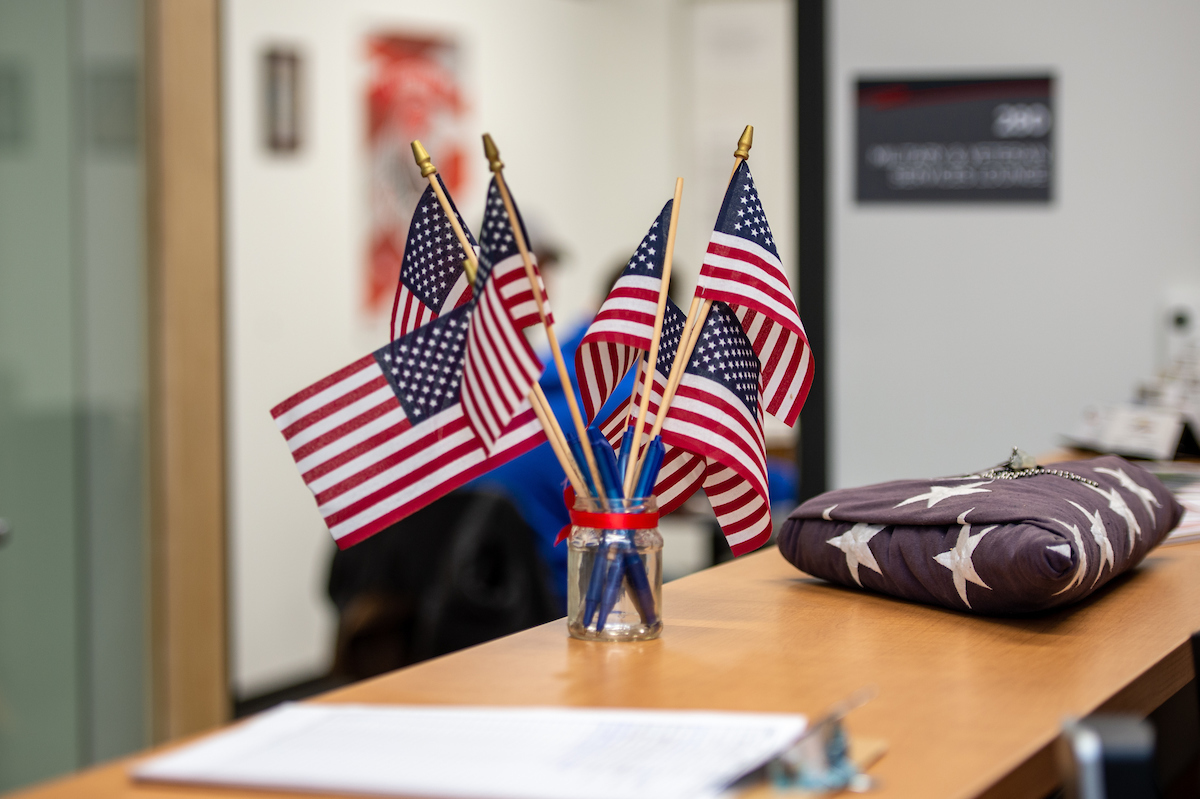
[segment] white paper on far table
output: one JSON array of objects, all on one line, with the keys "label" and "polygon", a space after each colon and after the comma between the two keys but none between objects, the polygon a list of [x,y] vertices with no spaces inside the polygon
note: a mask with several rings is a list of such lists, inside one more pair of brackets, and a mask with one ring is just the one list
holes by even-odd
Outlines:
[{"label": "white paper on far table", "polygon": [[307,704],[292,704],[269,711],[241,725],[135,766],[132,775],[139,780],[365,794],[522,799],[658,799],[715,796],[728,784],[784,750],[805,728],[804,716],[784,714],[549,708],[501,708]]}]

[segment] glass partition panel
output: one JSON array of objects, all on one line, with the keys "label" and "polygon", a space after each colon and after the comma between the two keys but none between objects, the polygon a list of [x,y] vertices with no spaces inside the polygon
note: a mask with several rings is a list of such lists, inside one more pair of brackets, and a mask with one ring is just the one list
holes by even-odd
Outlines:
[{"label": "glass partition panel", "polygon": [[147,743],[145,433],[145,296],[141,78],[141,3],[129,0],[0,0],[0,521],[0,792],[129,751]]}]

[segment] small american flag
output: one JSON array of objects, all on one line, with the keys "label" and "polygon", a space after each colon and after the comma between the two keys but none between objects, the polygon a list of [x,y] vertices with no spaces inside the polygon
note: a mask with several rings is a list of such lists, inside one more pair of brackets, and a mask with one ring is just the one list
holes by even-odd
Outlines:
[{"label": "small american flag", "polygon": [[492,448],[486,451],[466,421],[459,393],[467,337],[468,307],[458,307],[327,377],[276,406],[271,413],[338,547],[343,549],[365,539],[487,471],[535,447],[546,439],[529,405],[521,406]]},{"label": "small american flag", "polygon": [[[466,255],[431,185],[426,188],[418,203],[410,224],[392,317],[393,338],[404,335],[426,324],[441,315],[468,302],[473,294],[463,266]],[[471,245],[475,248],[475,243],[450,199],[451,206]]]},{"label": "small american flag", "polygon": [[[527,403],[526,397],[542,371],[542,364],[524,335],[523,328],[538,321],[537,311],[515,236],[497,182],[494,178],[489,187],[481,236],[480,264],[476,282],[477,295],[469,306],[470,318],[462,383],[462,403],[468,422],[489,452],[497,445],[510,422]],[[517,212],[518,222],[524,235],[524,226]]]},{"label": "small american flag", "polygon": [[[681,505],[702,485],[706,466],[704,458],[670,443],[663,439],[666,446],[663,463],[653,490],[661,513],[670,513]],[[686,319],[676,305],[668,298],[665,311],[660,346],[648,410],[643,430],[647,435],[653,426]],[[619,448],[622,437],[627,431],[627,426],[636,420],[645,378],[635,385],[635,392],[629,403],[618,408],[600,424],[600,430],[615,448]]]},{"label": "small american flag", "polygon": [[768,541],[772,531],[767,476],[759,361],[732,308],[720,301],[713,303],[662,427],[663,441],[706,458],[703,486],[732,552],[737,556],[755,549]]},{"label": "small american flag", "polygon": [[[576,372],[586,415],[589,420],[595,416],[636,359],[639,351],[648,351],[651,346],[664,266],[664,254],[673,201],[669,199],[617,280],[585,334],[576,353]],[[667,348],[665,342],[659,348],[659,360]]]},{"label": "small american flag", "polygon": [[812,383],[814,368],[811,350],[747,163],[741,162],[728,188],[703,262],[696,292],[700,297],[724,302],[732,307],[762,366],[762,393],[766,412],[794,426]]}]

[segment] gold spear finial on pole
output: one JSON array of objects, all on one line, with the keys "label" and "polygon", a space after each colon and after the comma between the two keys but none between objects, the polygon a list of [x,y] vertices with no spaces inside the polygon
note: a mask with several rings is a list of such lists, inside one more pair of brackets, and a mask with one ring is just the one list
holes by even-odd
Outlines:
[{"label": "gold spear finial on pole", "polygon": [[747,125],[737,143],[737,148],[734,153],[734,157],[744,160],[748,160],[749,156],[749,152],[753,144],[753,136],[754,130],[752,125]]},{"label": "gold spear finial on pole", "polygon": [[504,168],[504,164],[500,159],[499,151],[489,133],[483,133],[483,140],[484,152],[489,164],[490,170],[494,173],[498,172]]},{"label": "gold spear finial on pole", "polygon": [[414,140],[410,143],[416,164],[421,168],[421,176],[427,178],[432,175],[437,173],[437,169],[432,163],[430,154],[423,146],[419,140]]}]

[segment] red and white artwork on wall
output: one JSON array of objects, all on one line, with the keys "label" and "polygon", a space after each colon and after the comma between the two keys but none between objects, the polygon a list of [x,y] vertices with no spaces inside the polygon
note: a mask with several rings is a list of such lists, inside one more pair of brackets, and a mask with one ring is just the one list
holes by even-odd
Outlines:
[{"label": "red and white artwork on wall", "polygon": [[369,75],[366,92],[370,196],[369,202],[370,228],[363,297],[364,310],[372,319],[388,313],[399,275],[407,229],[417,201],[428,184],[413,161],[410,142],[419,138],[431,155],[452,197],[465,183],[467,105],[462,87],[460,46],[451,39],[416,35],[389,33],[368,36]]}]

